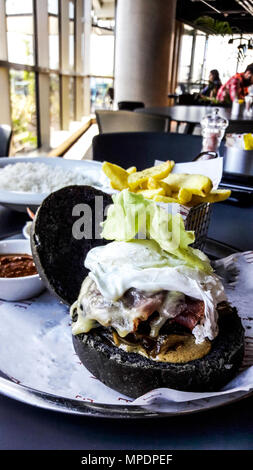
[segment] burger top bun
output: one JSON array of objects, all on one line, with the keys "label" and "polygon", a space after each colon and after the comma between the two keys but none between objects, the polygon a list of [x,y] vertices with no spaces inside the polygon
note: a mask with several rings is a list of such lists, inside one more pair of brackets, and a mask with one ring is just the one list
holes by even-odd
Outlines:
[{"label": "burger top bun", "polygon": [[84,265],[84,260],[88,251],[92,248],[107,243],[99,237],[101,229],[100,224],[104,219],[105,209],[112,203],[111,196],[89,186],[75,186],[66,187],[50,194],[43,202],[37,212],[32,225],[31,236],[31,245],[34,261],[41,277],[50,291],[66,304],[71,305],[78,297],[81,285],[88,272]]}]

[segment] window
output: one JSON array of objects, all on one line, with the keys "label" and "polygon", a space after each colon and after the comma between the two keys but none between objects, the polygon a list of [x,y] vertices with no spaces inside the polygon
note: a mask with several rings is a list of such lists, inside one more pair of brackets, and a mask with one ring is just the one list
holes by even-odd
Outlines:
[{"label": "window", "polygon": [[[253,42],[253,35],[244,35],[240,40],[240,34],[236,34],[231,36],[212,35],[208,35],[198,30],[194,29],[184,24],[184,32],[181,42],[181,49],[178,82],[178,92],[199,92],[208,81],[210,71],[214,69],[218,70],[222,82],[225,83],[228,79],[238,71],[244,71],[247,65],[253,61],[253,49],[246,47]],[[246,45],[245,52],[238,49],[240,42]]]},{"label": "window", "polygon": [[[208,79],[208,75],[210,70],[214,69],[218,69],[220,73],[220,77],[222,82],[224,83],[233,75],[238,71],[239,72],[244,71],[247,65],[252,62],[253,57],[252,50],[248,49],[242,56],[238,55],[238,45],[240,44],[240,40],[236,40],[231,44],[228,43],[229,39],[233,38],[238,38],[238,33],[233,36],[210,36],[208,40],[208,44],[206,62],[205,78]],[[247,44],[250,39],[252,40],[252,36],[248,35],[250,36],[246,36],[247,40],[243,40],[242,42]],[[217,49],[220,52],[217,55]]]},{"label": "window", "polygon": [[60,86],[59,75],[55,74],[51,73],[53,74],[50,74],[50,126],[51,134],[52,134],[56,131],[60,131]]},{"label": "window", "polygon": [[75,66],[75,2],[74,0],[70,0],[69,3],[69,65],[71,70],[73,70]]},{"label": "window", "polygon": [[37,146],[37,121],[35,99],[35,74],[26,70],[22,71],[19,71],[11,69],[9,73],[10,77],[11,114],[13,131],[14,133],[14,142],[13,142],[16,152],[21,151],[27,151],[35,149]]},{"label": "window", "polygon": [[59,69],[59,17],[58,4],[58,0],[48,0],[48,18],[49,24],[48,22],[49,36],[49,65],[50,69]]},{"label": "window", "polygon": [[70,77],[69,80],[69,117],[70,123],[74,121],[75,119],[75,82],[74,77]]},{"label": "window", "polygon": [[91,109],[93,112],[97,109],[110,109],[112,105],[113,73],[114,65],[114,21],[98,20],[93,22],[93,26],[90,41],[90,58],[91,56],[90,66],[92,78],[90,83],[91,89]]},{"label": "window", "polygon": [[179,70],[178,81],[183,84],[187,83],[190,79],[191,60],[193,40],[193,28],[184,25],[184,32],[182,36],[181,43],[181,52],[180,57]]},{"label": "window", "polygon": [[97,78],[93,77],[90,84],[91,90],[91,109],[93,112],[97,109],[112,109],[113,99],[112,100],[113,80],[111,79],[101,78]]},{"label": "window", "polygon": [[32,0],[6,0],[6,22],[7,36],[8,58],[9,61],[21,64],[26,64],[30,65],[34,64],[34,49],[33,45],[34,39],[33,10],[33,4]]},{"label": "window", "polygon": [[206,34],[202,33],[202,32],[197,30],[196,32],[195,39],[195,51],[192,66],[192,81],[196,86],[196,91],[200,90],[199,89],[199,84],[201,84],[203,79],[205,62],[205,51],[207,38],[206,40]]},{"label": "window", "polygon": [[58,0],[48,0],[48,13],[52,15],[58,15]]},{"label": "window", "polygon": [[[111,107],[111,102],[107,91],[113,87],[114,30],[114,15],[113,2],[102,4],[87,2],[83,0],[0,0],[0,84],[3,104],[0,108],[0,121],[12,125],[14,132],[15,153],[34,151],[38,146],[45,152],[53,145],[58,144],[67,137],[68,133],[81,124],[83,118],[91,113],[91,102],[93,106],[92,112],[96,107]],[[108,14],[109,4],[112,12]],[[103,19],[103,10],[107,12]]]},{"label": "window", "polygon": [[[25,151],[34,150],[37,146],[37,129],[36,98],[35,91],[36,85],[35,74],[33,71],[10,68],[8,74],[9,82],[10,104],[10,113],[14,137],[13,144],[15,151]],[[6,12],[7,59],[10,63],[14,63],[31,66],[34,64],[34,34],[33,11],[33,4],[32,0],[26,0],[21,2],[17,0],[6,0],[5,4]]]}]

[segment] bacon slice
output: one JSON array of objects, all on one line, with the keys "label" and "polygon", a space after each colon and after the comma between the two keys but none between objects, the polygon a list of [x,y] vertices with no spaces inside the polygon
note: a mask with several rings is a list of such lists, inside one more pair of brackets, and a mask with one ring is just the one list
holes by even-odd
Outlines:
[{"label": "bacon slice", "polygon": [[[84,317],[88,320],[99,323],[106,327],[112,327],[118,332],[120,336],[125,336],[130,333],[138,332],[149,335],[153,338],[159,335],[159,331],[166,321],[178,323],[191,330],[195,327],[198,322],[204,317],[204,302],[182,295],[179,296],[174,303],[168,301],[168,291],[163,291],[153,294],[133,288],[129,289],[121,298],[116,301],[112,301],[104,298],[93,281],[88,277],[83,283],[82,311],[80,318]],[[153,313],[157,313],[149,323],[146,321],[149,320]]]},{"label": "bacon slice", "polygon": [[[129,333],[136,331],[141,322],[145,323],[152,313],[157,311],[161,306],[166,296],[165,290],[155,294],[148,293],[133,288],[128,290],[121,298],[116,301],[112,301],[103,297],[93,280],[88,276],[82,285],[81,312],[79,307],[78,317],[80,314],[80,323],[84,318],[84,321],[91,321],[96,322],[106,327],[112,327],[118,332],[120,336],[124,336]],[[83,328],[87,328],[86,323]]]},{"label": "bacon slice", "polygon": [[199,323],[202,318],[204,318],[205,311],[204,302],[200,300],[185,296],[185,303],[180,305],[180,313],[172,320],[177,323],[191,330],[192,331],[195,326]]},{"label": "bacon slice", "polygon": [[[138,317],[134,321],[134,331],[136,331],[140,322],[148,319],[155,311],[159,311],[165,299],[167,292],[163,291],[153,295],[149,295],[146,293],[133,288],[134,289],[129,289],[122,299],[127,309],[134,309],[138,310]],[[171,320],[187,328],[192,331],[193,329],[200,321],[204,316],[205,310],[203,301],[186,296],[185,295],[184,302],[179,302],[176,308],[176,316]],[[167,312],[167,316],[169,319],[169,312]],[[166,317],[166,312],[164,310],[165,315]]]},{"label": "bacon slice", "polygon": [[132,288],[127,291],[122,299],[124,303],[124,306],[128,309],[134,309],[138,311],[138,318],[134,319],[134,331],[136,331],[140,322],[148,319],[154,312],[159,310],[164,301],[166,296],[166,292],[164,291],[151,295],[136,289]]}]

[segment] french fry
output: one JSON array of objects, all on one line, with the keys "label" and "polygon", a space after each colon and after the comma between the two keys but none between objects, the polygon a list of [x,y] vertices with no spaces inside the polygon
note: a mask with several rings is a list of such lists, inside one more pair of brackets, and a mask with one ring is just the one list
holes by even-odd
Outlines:
[{"label": "french fry", "polygon": [[160,181],[152,177],[149,177],[147,181],[147,189],[159,189],[161,187],[160,182]]},{"label": "french fry", "polygon": [[113,189],[122,190],[128,188],[128,177],[129,175],[126,170],[125,170],[119,166],[108,162],[104,162],[102,166],[102,168],[107,177],[110,179],[111,185]]},{"label": "french fry", "polygon": [[171,196],[171,190],[169,185],[160,180],[157,180],[152,177],[150,177],[147,182],[147,189],[156,189],[163,188],[164,190],[164,195],[169,196]]},{"label": "french fry", "polygon": [[172,190],[169,184],[163,181],[159,181],[160,186],[165,190],[165,195],[168,196],[172,196]]},{"label": "french fry", "polygon": [[212,190],[212,181],[207,176],[195,174],[184,174],[170,173],[174,166],[174,162],[169,160],[159,165],[138,172],[136,167],[132,166],[126,170],[119,166],[108,162],[104,162],[102,168],[105,173],[108,177],[112,188],[120,191],[124,189],[128,189],[133,192],[141,194],[148,199],[152,199],[157,202],[170,203],[176,203],[190,207],[209,202],[213,203],[226,200],[231,194],[231,190]]},{"label": "french fry", "polygon": [[126,170],[129,175],[136,172],[137,170],[137,168],[133,166],[131,167],[130,167]]},{"label": "french fry", "polygon": [[178,196],[177,196],[180,203],[180,204],[184,205],[190,202],[192,198],[192,192],[185,188],[181,188],[178,193]]},{"label": "french fry", "polygon": [[212,190],[212,183],[211,179],[206,176],[202,175],[194,174],[179,174],[175,173],[173,174],[169,174],[163,181],[170,185],[173,192],[178,192],[182,188],[189,190],[192,194],[204,197]]},{"label": "french fry", "polygon": [[165,194],[165,192],[163,188],[157,188],[159,189],[155,189],[139,190],[137,192],[136,190],[137,194],[142,194],[145,198],[150,199],[154,199],[155,196],[164,196]]},{"label": "french fry", "polygon": [[225,200],[230,197],[231,193],[231,190],[223,189],[218,189],[216,190],[212,190],[209,194],[204,197],[202,197],[195,195],[192,196],[192,200],[190,201],[189,205],[194,206],[204,203],[208,203],[207,202],[211,203],[220,202]]},{"label": "french fry", "polygon": [[145,181],[139,185],[134,191],[135,192],[139,190],[145,190],[149,189],[148,186],[148,181]]},{"label": "french fry", "polygon": [[170,160],[166,161],[161,164],[150,168],[148,168],[142,171],[133,173],[132,174],[128,176],[128,184],[129,188],[133,191],[137,188],[142,184],[146,182],[151,177],[155,179],[155,180],[159,180],[164,178],[169,175],[174,165],[174,161],[168,161]]},{"label": "french fry", "polygon": [[157,195],[153,197],[153,199],[155,202],[172,203],[179,203],[179,200],[175,198],[167,196],[159,195]]}]

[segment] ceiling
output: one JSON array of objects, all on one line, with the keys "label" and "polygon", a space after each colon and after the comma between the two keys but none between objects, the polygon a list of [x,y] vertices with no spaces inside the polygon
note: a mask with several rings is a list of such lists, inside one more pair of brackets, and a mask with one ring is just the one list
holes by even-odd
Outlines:
[{"label": "ceiling", "polygon": [[[177,19],[183,22],[193,25],[196,19],[201,16],[209,16],[216,20],[223,21],[228,21],[231,27],[235,27],[243,33],[252,33],[253,35],[253,0],[177,0]],[[92,0],[92,2],[94,13],[97,19],[105,19],[110,20],[114,18],[115,10],[115,0]],[[249,9],[252,13],[252,14],[249,13]]]},{"label": "ceiling", "polygon": [[[216,20],[223,21],[228,21],[231,27],[237,27],[243,33],[253,33],[253,0],[205,0],[207,1],[199,0],[177,0],[177,19],[188,24],[193,24],[196,19],[201,16],[209,16]],[[244,8],[243,4],[248,6],[248,10]],[[252,15],[248,12],[252,10]],[[219,13],[215,10],[219,10]]]}]

